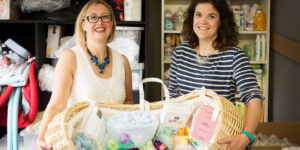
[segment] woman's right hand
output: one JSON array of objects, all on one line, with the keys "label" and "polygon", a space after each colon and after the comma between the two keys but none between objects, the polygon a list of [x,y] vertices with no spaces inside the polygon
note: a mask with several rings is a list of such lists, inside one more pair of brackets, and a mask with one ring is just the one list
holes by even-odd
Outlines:
[{"label": "woman's right hand", "polygon": [[44,141],[42,140],[37,140],[36,143],[36,149],[39,150],[50,150],[51,148],[51,146]]}]

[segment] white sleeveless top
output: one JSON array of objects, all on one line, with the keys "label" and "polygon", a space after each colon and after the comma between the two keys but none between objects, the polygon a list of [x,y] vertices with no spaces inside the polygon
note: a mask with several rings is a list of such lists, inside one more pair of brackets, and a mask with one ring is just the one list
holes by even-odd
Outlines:
[{"label": "white sleeveless top", "polygon": [[93,70],[89,62],[89,60],[86,56],[81,46],[76,46],[71,48],[76,56],[76,70],[74,79],[70,95],[68,102],[68,106],[69,106],[78,102],[90,100],[94,101],[98,101],[110,103],[124,103],[126,97],[125,88],[125,74],[123,60],[121,54],[113,50],[112,51],[113,64],[112,69],[112,78],[101,78],[96,75]]}]

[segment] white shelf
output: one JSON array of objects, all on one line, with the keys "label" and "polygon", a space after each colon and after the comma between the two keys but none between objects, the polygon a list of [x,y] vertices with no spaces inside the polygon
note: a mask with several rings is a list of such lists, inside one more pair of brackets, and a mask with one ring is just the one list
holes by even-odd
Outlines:
[{"label": "white shelf", "polygon": [[164,30],[164,33],[167,33],[174,34],[172,33],[179,34],[182,32],[180,30]]},{"label": "white shelf", "polygon": [[267,34],[267,31],[239,31],[240,34]]},{"label": "white shelf", "polygon": [[250,64],[268,64],[268,61],[264,61],[266,60],[262,61],[250,61]]}]

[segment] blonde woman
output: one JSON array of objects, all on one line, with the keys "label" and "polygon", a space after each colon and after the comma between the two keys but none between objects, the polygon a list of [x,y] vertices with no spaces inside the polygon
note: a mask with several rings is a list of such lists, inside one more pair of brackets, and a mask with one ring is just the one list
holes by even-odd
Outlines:
[{"label": "blonde woman", "polygon": [[103,102],[133,104],[132,93],[131,71],[130,66],[126,57],[109,48],[107,44],[114,39],[116,28],[116,23],[112,8],[107,3],[102,0],[91,0],[83,7],[77,18],[75,26],[75,34],[77,46],[65,51],[61,54],[55,70],[53,89],[51,97],[44,114],[41,124],[41,129],[36,144],[36,148],[39,150],[45,150],[50,149],[51,146],[46,143],[44,138],[49,122],[53,119],[55,115],[61,112],[69,106],[75,103],[86,100],[94,100]]}]

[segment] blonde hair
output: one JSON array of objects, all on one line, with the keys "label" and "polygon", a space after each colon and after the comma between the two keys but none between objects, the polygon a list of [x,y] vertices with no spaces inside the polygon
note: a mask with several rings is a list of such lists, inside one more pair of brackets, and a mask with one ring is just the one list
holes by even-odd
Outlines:
[{"label": "blonde hair", "polygon": [[75,26],[75,32],[76,44],[84,46],[85,44],[86,46],[86,40],[85,33],[83,30],[81,25],[83,21],[84,17],[86,17],[86,14],[89,8],[97,4],[102,4],[106,6],[109,10],[112,17],[112,30],[108,38],[107,42],[109,43],[114,40],[116,29],[116,22],[115,18],[114,13],[110,5],[108,4],[103,0],[90,0],[89,2],[84,5],[79,14],[76,21]]}]

